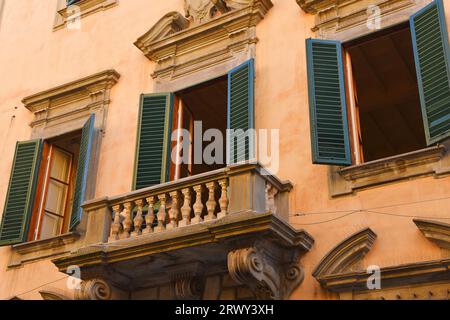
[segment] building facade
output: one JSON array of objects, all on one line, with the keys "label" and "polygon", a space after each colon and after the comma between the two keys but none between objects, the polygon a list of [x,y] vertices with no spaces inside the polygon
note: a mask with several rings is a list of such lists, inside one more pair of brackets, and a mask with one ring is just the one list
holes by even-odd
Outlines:
[{"label": "building facade", "polygon": [[450,2],[445,0],[132,0],[0,0],[0,69],[4,75],[0,89],[0,214],[0,299],[217,299],[230,300],[261,299],[413,299],[448,299],[450,295],[450,63],[449,48]]}]

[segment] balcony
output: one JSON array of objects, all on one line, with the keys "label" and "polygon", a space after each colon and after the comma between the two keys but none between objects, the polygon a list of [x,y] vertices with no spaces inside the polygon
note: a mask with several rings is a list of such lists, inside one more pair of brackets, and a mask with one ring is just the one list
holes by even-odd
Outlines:
[{"label": "balcony", "polygon": [[[78,299],[151,298],[185,299],[220,298],[225,278],[236,287],[244,287],[250,298],[281,299],[287,298],[303,279],[303,272],[299,264],[299,257],[309,250],[313,243],[312,237],[303,230],[295,230],[288,224],[289,196],[292,185],[266,173],[259,164],[242,164],[120,195],[86,202],[83,206],[87,219],[86,234],[79,250],[53,261],[61,272],[66,272],[69,267],[75,265],[80,267],[83,282],[77,294]],[[170,288],[168,295],[152,297],[145,294],[155,288]],[[212,285],[217,277],[222,277],[222,284]]]}]

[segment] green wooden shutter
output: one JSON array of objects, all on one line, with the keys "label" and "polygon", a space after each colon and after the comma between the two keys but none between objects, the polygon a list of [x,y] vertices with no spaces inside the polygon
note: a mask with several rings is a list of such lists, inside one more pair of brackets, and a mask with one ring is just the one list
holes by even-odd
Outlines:
[{"label": "green wooden shutter", "polygon": [[311,39],[307,39],[306,43],[307,49],[309,98],[313,163],[318,164],[347,165],[351,165],[351,153],[350,148],[346,101],[341,45],[338,41],[334,41]]},{"label": "green wooden shutter", "polygon": [[42,143],[39,139],[34,141],[20,142],[17,143],[5,205],[2,221],[0,228],[0,245],[10,245],[26,241],[32,209],[35,197],[36,187],[41,159]]},{"label": "green wooden shutter", "polygon": [[428,145],[441,141],[450,136],[450,84],[448,36],[442,0],[438,0],[433,2],[415,14],[410,19],[411,29],[418,81],[425,130]]},{"label": "green wooden shutter", "polygon": [[82,214],[82,210],[81,206],[85,200],[85,198],[90,161],[92,152],[92,147],[94,136],[94,130],[95,116],[96,115],[92,114],[89,119],[84,126],[82,130],[82,134],[80,147],[76,181],[74,194],[73,201],[72,212],[70,221],[70,225],[69,229],[72,230],[81,222]]},{"label": "green wooden shutter", "polygon": [[140,189],[163,183],[169,180],[170,150],[170,145],[171,141],[170,137],[172,120],[173,104],[174,99],[173,94],[160,93],[162,94],[153,94],[141,95],[138,128],[136,154],[133,187],[134,190]]},{"label": "green wooden shutter", "polygon": [[[228,117],[227,121],[229,130],[243,130],[243,133],[236,132],[236,135],[227,135],[227,163],[234,163],[249,160],[255,157],[254,152],[254,138],[252,134],[248,139],[244,139],[245,135],[249,129],[254,129],[254,60],[251,59],[234,69],[228,73]],[[231,148],[233,148],[233,153]]]}]

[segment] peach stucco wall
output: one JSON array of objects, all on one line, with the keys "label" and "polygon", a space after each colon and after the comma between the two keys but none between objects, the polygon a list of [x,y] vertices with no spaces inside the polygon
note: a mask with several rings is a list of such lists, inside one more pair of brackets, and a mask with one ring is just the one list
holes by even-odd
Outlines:
[{"label": "peach stucco wall", "polygon": [[[31,94],[108,69],[116,69],[122,76],[112,91],[105,136],[102,141],[95,197],[109,196],[129,191],[132,181],[139,94],[152,92],[153,84],[150,75],[154,66],[132,43],[170,10],[183,12],[183,0],[120,0],[118,6],[82,19],[81,31],[62,30],[52,31],[57,0],[6,0],[3,15],[0,19],[0,151],[0,214],[2,214],[16,140],[30,139],[32,114],[22,106],[21,99]],[[329,198],[327,168],[311,164],[310,132],[306,74],[305,39],[315,35],[310,31],[315,18],[303,12],[294,0],[272,0],[274,6],[257,28],[258,40],[256,58],[256,128],[279,128],[281,141],[281,166],[278,175],[281,179],[289,179],[295,186],[291,196],[291,213],[325,212],[378,207],[441,198],[450,197],[450,178],[435,179],[431,177],[385,185],[358,192],[354,195],[333,199]],[[364,213],[357,213],[330,223],[312,224],[338,217],[343,213],[291,217],[292,226],[306,230],[317,240],[312,250],[301,259],[307,274],[304,284],[293,295],[293,299],[333,298],[321,289],[311,272],[323,256],[336,244],[356,231],[370,226],[379,236],[364,263],[386,266],[441,258],[441,251],[424,238],[410,218],[404,218]],[[28,264],[18,269],[7,270],[10,248],[0,248],[0,299],[18,295],[22,298],[39,298],[38,290],[57,287],[65,291],[65,280],[49,260]],[[398,214],[434,217],[448,216],[449,200],[387,208],[381,211]],[[446,1],[447,20],[450,21],[450,3]]]}]

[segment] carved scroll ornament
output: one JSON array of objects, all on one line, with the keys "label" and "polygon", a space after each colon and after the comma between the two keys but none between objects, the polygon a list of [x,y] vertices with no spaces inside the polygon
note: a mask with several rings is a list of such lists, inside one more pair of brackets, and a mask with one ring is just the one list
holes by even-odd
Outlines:
[{"label": "carved scroll ornament", "polygon": [[268,252],[264,252],[254,247],[237,250],[230,252],[228,256],[228,269],[231,276],[237,283],[245,285],[255,294],[258,299],[265,300],[279,300],[288,299],[291,294],[304,280],[304,272],[297,264],[297,259],[287,262],[281,261],[277,259],[273,259]]},{"label": "carved scroll ornament", "polygon": [[106,281],[99,279],[93,279],[91,280],[87,280],[82,282],[79,289],[76,291],[75,296],[76,300],[111,300],[112,296],[112,290],[110,286]]}]

